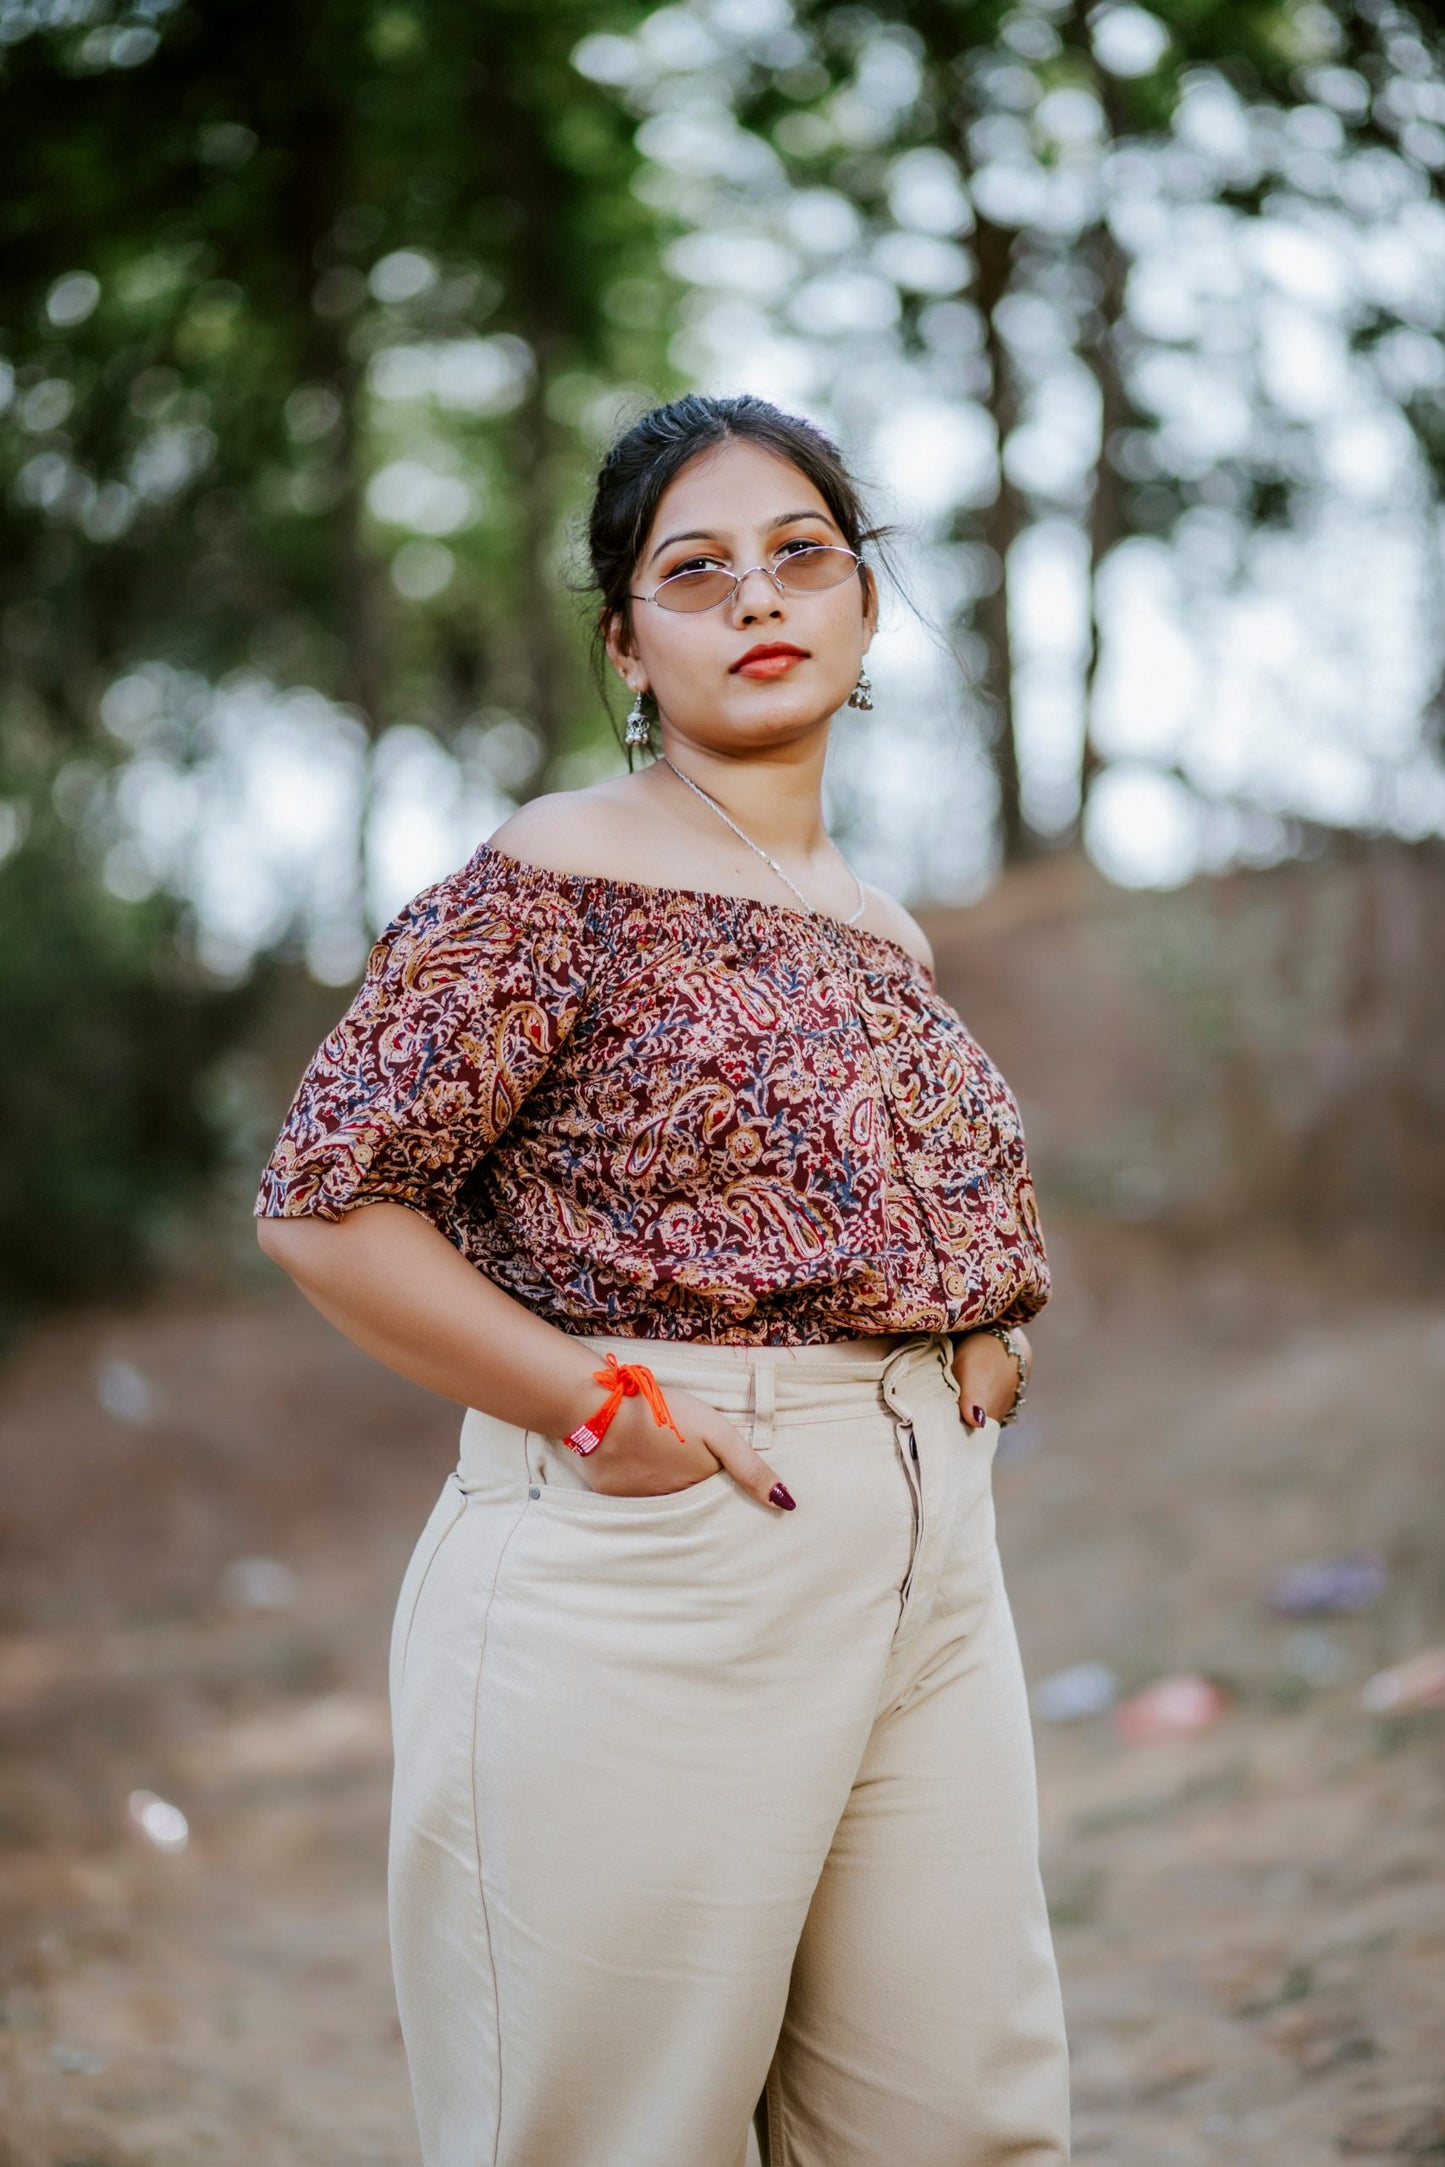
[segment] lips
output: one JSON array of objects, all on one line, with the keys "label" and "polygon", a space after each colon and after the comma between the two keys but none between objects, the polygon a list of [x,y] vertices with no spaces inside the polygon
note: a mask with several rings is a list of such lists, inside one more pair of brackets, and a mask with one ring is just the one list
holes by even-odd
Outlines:
[{"label": "lips", "polygon": [[731,669],[731,674],[740,674],[761,679],[781,677],[797,662],[807,658],[807,652],[787,643],[768,643],[751,648]]}]

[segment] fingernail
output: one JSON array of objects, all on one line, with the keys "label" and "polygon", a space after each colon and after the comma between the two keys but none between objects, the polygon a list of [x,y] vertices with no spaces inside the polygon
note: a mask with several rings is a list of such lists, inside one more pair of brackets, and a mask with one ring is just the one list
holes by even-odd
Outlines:
[{"label": "fingernail", "polygon": [[981,1406],[975,1404],[970,1408],[973,1427],[982,1427],[986,1424],[987,1418],[985,1411]]},{"label": "fingernail", "polygon": [[780,1480],[772,1488],[769,1493],[770,1501],[782,1509],[789,1511],[796,1509],[796,1502]]}]

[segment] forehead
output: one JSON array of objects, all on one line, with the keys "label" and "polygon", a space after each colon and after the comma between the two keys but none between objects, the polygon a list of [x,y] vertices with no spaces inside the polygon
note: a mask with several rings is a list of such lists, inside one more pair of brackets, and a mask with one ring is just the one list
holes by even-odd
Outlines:
[{"label": "forehead", "polygon": [[813,483],[793,463],[748,440],[732,440],[697,455],[672,479],[659,501],[648,539],[648,546],[679,527],[704,527],[718,533],[764,530],[780,514],[810,509],[829,519],[827,503]]}]

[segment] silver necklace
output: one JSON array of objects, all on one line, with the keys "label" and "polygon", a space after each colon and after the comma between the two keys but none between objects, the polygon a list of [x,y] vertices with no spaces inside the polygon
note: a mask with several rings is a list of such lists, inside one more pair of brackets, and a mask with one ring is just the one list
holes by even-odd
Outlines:
[{"label": "silver necklace", "polygon": [[[806,898],[777,862],[737,825],[717,802],[672,762],[665,753],[659,753],[659,759],[709,806],[743,842],[765,861],[797,898],[805,911],[812,915],[830,916],[834,914],[818,911]],[[865,911],[867,900],[861,882],[853,869],[848,866],[859,896],[858,908],[847,918],[836,921],[850,925],[857,923]]]}]

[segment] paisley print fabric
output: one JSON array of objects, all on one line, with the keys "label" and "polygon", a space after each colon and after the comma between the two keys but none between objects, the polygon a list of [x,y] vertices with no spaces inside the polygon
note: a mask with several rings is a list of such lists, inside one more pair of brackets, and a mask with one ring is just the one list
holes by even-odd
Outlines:
[{"label": "paisley print fabric", "polygon": [[1049,1299],[1050,1277],[1018,1108],[1009,1087],[918,960],[888,938],[778,904],[541,869],[484,844],[461,869],[422,892],[380,936],[352,1005],[309,1063],[262,1179],[257,1215],[338,1217],[355,1206],[387,1199],[426,1214],[486,1277],[566,1331],[793,1346],[886,1331],[956,1331],[990,1321],[1027,1322]]}]

